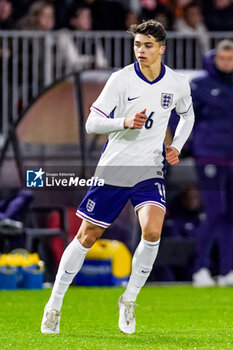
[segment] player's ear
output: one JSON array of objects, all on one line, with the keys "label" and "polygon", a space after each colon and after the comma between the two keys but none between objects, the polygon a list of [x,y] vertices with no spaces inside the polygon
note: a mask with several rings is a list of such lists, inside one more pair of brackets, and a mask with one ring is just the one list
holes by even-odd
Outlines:
[{"label": "player's ear", "polygon": [[161,46],[160,47],[160,53],[161,55],[165,52],[166,48],[167,47],[163,45]]}]

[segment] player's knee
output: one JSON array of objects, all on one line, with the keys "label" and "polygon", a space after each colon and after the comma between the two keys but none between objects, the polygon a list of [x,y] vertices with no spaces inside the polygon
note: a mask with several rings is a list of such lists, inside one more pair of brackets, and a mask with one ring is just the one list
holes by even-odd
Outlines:
[{"label": "player's knee", "polygon": [[91,248],[98,238],[98,237],[92,234],[86,233],[79,238],[80,242],[83,246],[87,248]]},{"label": "player's knee", "polygon": [[98,236],[95,232],[91,231],[92,232],[88,231],[82,232],[79,231],[77,237],[82,245],[87,248],[91,248],[96,241],[99,237]]},{"label": "player's knee", "polygon": [[101,237],[104,231],[104,229],[95,225],[89,224],[82,224],[78,232],[77,237],[82,245],[87,248],[90,248],[95,243],[97,239]]},{"label": "player's knee", "polygon": [[144,239],[152,242],[155,242],[159,240],[161,235],[161,231],[159,229],[153,228],[151,229],[147,229],[143,230],[142,235]]}]

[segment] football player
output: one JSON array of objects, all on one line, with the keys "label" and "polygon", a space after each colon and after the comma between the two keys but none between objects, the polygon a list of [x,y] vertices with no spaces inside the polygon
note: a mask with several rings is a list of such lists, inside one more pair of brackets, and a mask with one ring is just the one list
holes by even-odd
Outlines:
[{"label": "football player", "polygon": [[[60,312],[64,295],[75,276],[81,268],[86,254],[95,242],[111,224],[119,214],[128,200],[130,199],[138,218],[142,234],[141,240],[134,254],[132,262],[132,271],[125,293],[118,299],[119,317],[119,327],[122,332],[132,334],[135,330],[135,322],[134,307],[137,296],[147,279],[151,271],[158,252],[161,232],[165,214],[166,206],[164,179],[164,164],[165,158],[169,164],[173,165],[179,162],[179,154],[192,129],[194,121],[194,116],[189,84],[185,78],[162,63],[162,56],[166,49],[165,45],[166,33],[162,25],[158,21],[150,20],[137,25],[132,25],[128,31],[134,35],[134,50],[136,58],[136,62],[112,74],[99,97],[93,104],[86,125],[87,133],[109,134],[108,142],[98,164],[95,175],[105,180],[104,186],[92,186],[78,208],[77,213],[83,220],[77,235],[63,253],[51,296],[45,308],[41,328],[42,333],[59,333]],[[180,119],[171,145],[164,147],[164,140],[171,111],[174,107],[179,115]]]}]

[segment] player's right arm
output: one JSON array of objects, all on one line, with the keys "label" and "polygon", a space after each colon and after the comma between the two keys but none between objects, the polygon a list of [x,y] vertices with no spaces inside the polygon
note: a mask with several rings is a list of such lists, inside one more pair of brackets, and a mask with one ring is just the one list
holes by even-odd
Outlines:
[{"label": "player's right arm", "polygon": [[109,118],[105,118],[99,114],[92,111],[88,117],[86,124],[86,130],[88,134],[93,134],[91,133],[100,134],[104,134],[114,132],[121,131],[125,129],[141,129],[145,123],[147,117],[145,113],[145,108],[144,110],[129,117],[123,118],[117,118],[113,119]]},{"label": "player's right arm", "polygon": [[115,132],[124,130],[124,122],[125,118],[118,118],[112,119],[106,116],[106,117],[102,116],[98,113],[93,111],[92,110],[88,117],[86,124],[86,132],[89,134],[107,134],[113,132]]},{"label": "player's right arm", "polygon": [[137,113],[130,117],[124,118],[115,118],[117,119],[105,118],[103,117],[99,114],[92,111],[91,112],[88,117],[86,124],[86,130],[88,134],[107,134],[111,132],[124,130],[125,129],[141,129],[145,123],[147,117],[145,113],[146,109],[144,109],[144,110],[138,113]]},{"label": "player's right arm", "polygon": [[146,120],[145,109],[129,117],[122,117],[117,115],[113,115],[115,110],[118,114],[118,107],[120,103],[120,100],[124,99],[124,86],[123,81],[125,77],[124,73],[121,71],[112,74],[101,93],[97,99],[93,104],[89,115],[86,124],[86,130],[88,134],[105,134],[113,132],[121,131],[125,129],[140,129],[144,124]]}]

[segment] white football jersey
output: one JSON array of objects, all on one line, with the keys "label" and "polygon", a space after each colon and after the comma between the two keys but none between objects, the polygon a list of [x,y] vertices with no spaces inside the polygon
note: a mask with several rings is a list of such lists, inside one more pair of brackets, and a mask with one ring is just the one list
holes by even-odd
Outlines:
[{"label": "white football jersey", "polygon": [[112,74],[98,98],[92,105],[91,110],[107,118],[126,118],[146,109],[147,120],[142,129],[123,129],[125,130],[110,133],[107,145],[99,161],[95,175],[104,179],[107,184],[119,186],[133,186],[139,182],[150,178],[163,177],[164,157],[164,140],[172,108],[175,108],[177,113],[181,116],[186,114],[192,107],[192,103],[189,84],[185,77],[175,72],[168,67],[162,64],[161,73],[154,81],[147,80],[140,70],[138,62],[134,63]]}]

